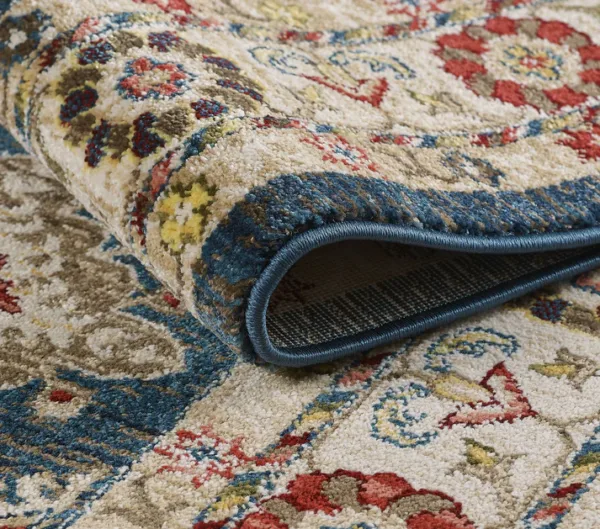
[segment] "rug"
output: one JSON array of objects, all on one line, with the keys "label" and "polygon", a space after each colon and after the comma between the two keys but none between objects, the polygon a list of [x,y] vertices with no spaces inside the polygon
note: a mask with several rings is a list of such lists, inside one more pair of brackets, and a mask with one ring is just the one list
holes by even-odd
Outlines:
[{"label": "rug", "polygon": [[600,149],[600,20],[594,0],[545,1],[541,0],[349,0],[294,2],[290,0],[19,0],[4,3],[0,26],[1,118],[16,140],[45,167],[46,174],[60,181],[169,292],[232,351],[286,366],[300,366],[338,359],[446,324],[600,265]]},{"label": "rug", "polygon": [[471,318],[340,361],[302,368],[278,367],[235,352],[205,327],[110,233],[4,131],[0,136],[0,363],[0,528],[11,529],[597,529],[600,515],[600,314],[600,270],[584,273]]}]

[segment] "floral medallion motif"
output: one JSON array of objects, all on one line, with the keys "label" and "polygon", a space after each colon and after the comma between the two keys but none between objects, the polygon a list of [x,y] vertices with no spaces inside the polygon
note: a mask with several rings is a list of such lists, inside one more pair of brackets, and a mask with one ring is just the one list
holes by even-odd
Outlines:
[{"label": "floral medallion motif", "polygon": [[137,100],[143,100],[149,98],[169,98],[184,93],[188,85],[188,81],[194,78],[193,74],[185,71],[181,65],[171,62],[159,62],[151,58],[143,57],[129,62],[125,70],[126,76],[121,79],[118,84],[119,92],[125,97]]},{"label": "floral medallion motif", "polygon": [[594,44],[589,36],[562,22],[536,19],[514,19],[499,17],[490,19],[483,25],[468,26],[459,33],[445,35],[437,39],[438,47],[437,54],[443,59],[445,71],[459,78],[477,95],[519,107],[530,106],[545,112],[554,112],[566,107],[577,106],[600,94],[600,70],[597,65],[600,54],[600,46]]},{"label": "floral medallion motif", "polygon": [[543,80],[556,80],[560,78],[563,61],[561,57],[548,49],[535,50],[519,45],[515,45],[509,47],[504,50],[505,59],[501,62],[510,68],[512,72],[518,76],[522,75],[529,76],[536,76]]},{"label": "floral medallion motif", "polygon": [[[74,145],[87,144],[86,161],[90,167],[96,167],[107,153],[117,160],[128,150],[142,158],[152,155],[171,138],[191,133],[194,120],[214,118],[226,113],[233,107],[252,111],[262,100],[261,87],[241,73],[237,65],[207,47],[185,40],[177,30],[161,31],[139,30],[135,32],[118,28],[119,24],[128,24],[129,14],[101,19],[87,19],[76,28],[70,38],[71,53],[76,57],[76,66],[67,69],[55,85],[55,94],[62,99],[60,118],[66,129],[66,140]],[[128,61],[116,83],[116,92],[125,99],[137,102],[149,100],[174,101],[161,112],[143,112],[133,120],[97,119],[94,108],[115,93],[98,88],[104,71],[116,57],[135,56]],[[202,97],[191,103],[186,102],[182,105],[177,101],[179,96],[193,89],[193,81],[199,78],[203,80]],[[51,65],[55,59],[52,44],[44,53],[44,66]],[[101,33],[101,37],[91,43],[87,38],[91,32]],[[58,44],[64,43],[65,37],[60,36],[55,39]],[[140,51],[149,53],[139,57]],[[191,67],[190,59],[194,61],[195,67]],[[183,56],[184,60],[172,60]]]},{"label": "floral medallion motif", "polygon": [[[122,528],[183,527],[190,529],[472,529],[479,527],[571,528],[584,525],[565,521],[598,504],[599,447],[598,414],[599,275],[590,273],[537,297],[424,336],[376,349],[363,357],[300,370],[264,366],[243,354],[248,293],[272,257],[298,234],[345,221],[396,225],[453,236],[494,237],[574,232],[598,226],[600,124],[598,112],[600,49],[591,2],[524,0],[137,0],[120,14],[120,1],[11,0],[0,22],[0,68],[5,70],[2,98],[7,125],[115,231],[125,249],[38,172],[22,153],[1,163],[5,173],[0,180],[0,348],[8,360],[0,373],[0,451],[5,463],[0,475],[0,527]],[[317,278],[290,275],[270,307],[309,303]],[[419,265],[400,243],[391,259],[407,257],[417,276]],[[174,289],[167,293],[145,264]],[[370,292],[355,296],[363,306]]]}]

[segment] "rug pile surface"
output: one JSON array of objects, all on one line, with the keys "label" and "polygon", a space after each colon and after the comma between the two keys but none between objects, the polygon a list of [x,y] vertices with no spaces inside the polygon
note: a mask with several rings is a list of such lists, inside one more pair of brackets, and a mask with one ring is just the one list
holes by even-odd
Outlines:
[{"label": "rug pile surface", "polygon": [[10,131],[61,183],[207,327],[234,351],[253,352],[272,363],[299,366],[340,358],[472,314],[545,284],[600,265],[600,209],[599,168],[600,25],[595,1],[554,2],[534,0],[422,1],[373,0],[298,3],[263,0],[102,0],[20,0],[7,4],[0,23],[1,117]]},{"label": "rug pile surface", "polygon": [[291,0],[16,0],[0,3],[0,248],[0,529],[597,529],[600,514],[600,10],[595,0],[344,0],[295,2]]},{"label": "rug pile surface", "polygon": [[46,173],[7,135],[3,135],[0,192],[0,480],[0,528],[147,529],[349,529],[552,529],[595,529],[600,512],[600,317],[600,271],[585,273],[477,317],[359,355],[353,359],[301,369],[275,367],[235,353],[203,326],[59,184],[42,176]]}]

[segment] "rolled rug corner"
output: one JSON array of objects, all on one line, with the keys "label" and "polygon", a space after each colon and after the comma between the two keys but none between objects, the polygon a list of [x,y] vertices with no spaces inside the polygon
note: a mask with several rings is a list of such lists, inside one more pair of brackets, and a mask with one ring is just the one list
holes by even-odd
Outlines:
[{"label": "rolled rug corner", "polygon": [[112,0],[13,0],[0,17],[1,113],[4,126],[61,182],[206,326],[235,351],[251,350],[270,363],[298,367],[337,359],[476,313],[554,281],[600,266],[600,24],[574,4],[515,0],[500,2],[453,2],[448,16],[424,15],[416,30],[401,17],[397,24],[378,24],[377,13],[368,9],[355,16],[344,2],[335,3],[335,26],[323,3],[312,0],[301,9],[263,9],[260,1]]}]

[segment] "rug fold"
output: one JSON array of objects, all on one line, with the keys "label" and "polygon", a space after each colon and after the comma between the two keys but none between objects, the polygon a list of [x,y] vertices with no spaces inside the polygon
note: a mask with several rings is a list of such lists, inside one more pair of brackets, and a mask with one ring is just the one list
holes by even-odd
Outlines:
[{"label": "rug fold", "polygon": [[3,124],[96,217],[201,321],[233,350],[253,350],[269,362],[297,366],[335,359],[480,311],[546,284],[600,265],[600,24],[574,2],[503,1],[466,3],[455,1],[444,10],[394,24],[378,24],[377,9],[364,11],[363,23],[340,4],[334,16],[310,18],[293,19],[299,12],[283,2],[282,17],[262,8],[261,2],[202,2],[138,0],[22,0],[12,2],[0,18],[1,112]]}]

